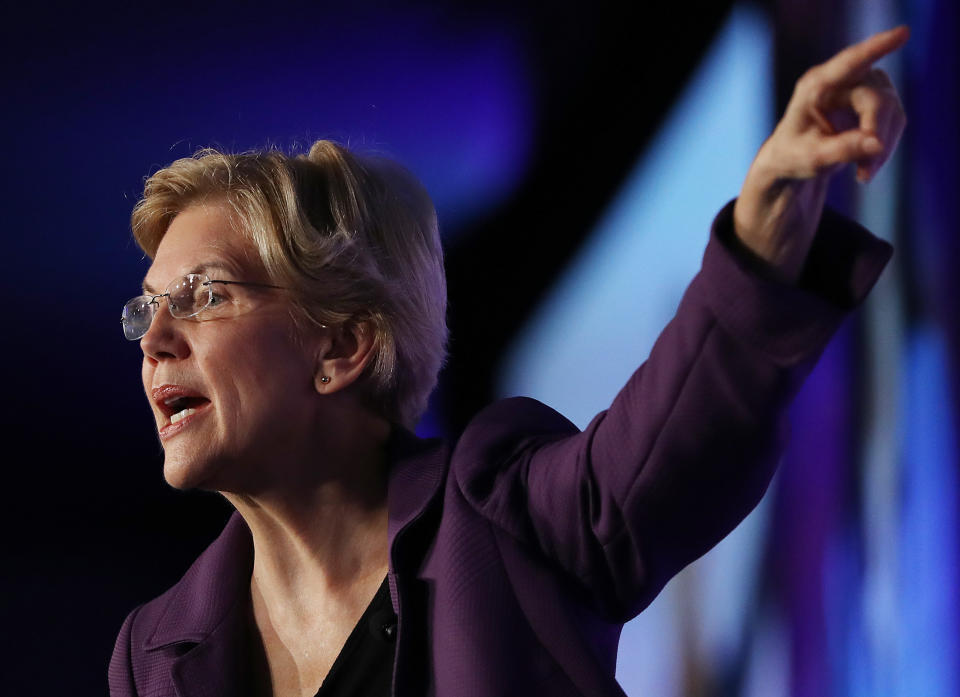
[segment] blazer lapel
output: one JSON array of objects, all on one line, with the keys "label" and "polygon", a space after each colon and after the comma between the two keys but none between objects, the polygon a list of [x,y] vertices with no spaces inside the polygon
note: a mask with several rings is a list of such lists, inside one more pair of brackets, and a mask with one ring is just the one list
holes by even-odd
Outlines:
[{"label": "blazer lapel", "polygon": [[252,542],[248,528],[238,513],[234,513],[221,535],[209,546],[173,589],[154,630],[143,646],[148,653],[157,652],[159,661],[163,649],[179,645],[178,653],[184,651],[171,665],[171,674],[179,697],[224,697],[243,693],[244,671],[235,669],[246,665],[247,603],[253,558]]},{"label": "blazer lapel", "polygon": [[390,462],[388,489],[388,507],[389,581],[391,597],[395,612],[399,613],[399,607],[396,574],[412,571],[407,565],[419,560],[419,555],[412,554],[404,544],[404,538],[414,522],[423,516],[440,492],[445,479],[449,455],[447,446],[437,439],[423,440],[396,426],[388,447],[388,458]]},{"label": "blazer lapel", "polygon": [[246,640],[247,632],[245,607],[237,605],[207,637],[174,662],[171,673],[179,697],[234,697],[248,693],[246,683],[248,676],[244,667],[248,666]]}]

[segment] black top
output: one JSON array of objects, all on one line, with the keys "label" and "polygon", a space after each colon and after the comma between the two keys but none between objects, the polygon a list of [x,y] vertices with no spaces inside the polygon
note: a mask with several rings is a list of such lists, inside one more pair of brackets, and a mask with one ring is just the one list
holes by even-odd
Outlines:
[{"label": "black top", "polygon": [[397,628],[397,617],[393,610],[386,577],[370,604],[349,636],[315,697],[390,697]]},{"label": "black top", "polygon": [[[397,618],[392,606],[386,577],[375,595],[346,640],[315,697],[390,697],[397,631]],[[251,606],[249,620],[248,646],[249,650],[246,679],[246,697],[260,697],[265,694],[272,694],[262,644],[256,631]]]}]

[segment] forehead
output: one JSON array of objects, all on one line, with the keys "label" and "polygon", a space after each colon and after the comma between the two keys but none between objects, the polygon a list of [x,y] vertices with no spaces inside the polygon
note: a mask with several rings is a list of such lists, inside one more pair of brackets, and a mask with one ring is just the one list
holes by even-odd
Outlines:
[{"label": "forehead", "polygon": [[173,219],[159,245],[155,256],[143,284],[145,290],[155,293],[157,288],[164,288],[173,279],[188,273],[206,273],[210,275],[244,276],[243,280],[264,280],[264,272],[254,245],[237,227],[231,216],[231,208],[225,203],[203,203],[187,207]]}]

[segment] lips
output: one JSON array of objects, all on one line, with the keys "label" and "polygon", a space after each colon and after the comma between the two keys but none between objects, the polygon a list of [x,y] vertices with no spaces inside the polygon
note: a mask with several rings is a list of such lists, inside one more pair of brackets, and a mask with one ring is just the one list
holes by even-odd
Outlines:
[{"label": "lips", "polygon": [[169,425],[178,424],[211,402],[210,400],[197,390],[183,385],[173,384],[165,384],[155,388],[151,392],[151,398],[156,407],[166,418]]}]

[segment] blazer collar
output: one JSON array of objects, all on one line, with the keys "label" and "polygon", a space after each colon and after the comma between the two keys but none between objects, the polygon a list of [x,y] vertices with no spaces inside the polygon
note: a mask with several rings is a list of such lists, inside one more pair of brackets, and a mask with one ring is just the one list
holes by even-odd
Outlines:
[{"label": "blazer collar", "polygon": [[239,514],[235,512],[219,536],[200,556],[176,585],[167,592],[167,601],[155,628],[145,643],[144,648],[149,651],[180,642],[202,642],[212,634],[231,613],[245,613],[244,601],[248,597],[253,558],[253,546],[249,529]]},{"label": "blazer collar", "polygon": [[404,565],[409,564],[411,573],[420,560],[422,551],[403,543],[404,533],[425,514],[440,492],[447,473],[449,458],[449,448],[439,440],[422,440],[407,431],[395,426],[388,448],[388,456],[391,462],[388,484],[388,505],[389,511],[388,528],[389,562],[388,582],[392,606],[396,614],[400,616],[400,602],[397,575],[408,570]]},{"label": "blazer collar", "polygon": [[440,439],[424,440],[399,427],[395,427],[388,444],[388,458],[391,464],[388,479],[388,506],[389,510],[388,533],[391,568],[394,568],[395,546],[398,538],[408,526],[423,515],[440,490],[446,474],[449,449]]},{"label": "blazer collar", "polygon": [[[244,621],[253,563],[253,546],[250,531],[240,515],[235,512],[217,539],[202,553],[178,583],[165,594],[166,600],[155,627],[146,640],[144,648],[150,651],[181,642],[202,643],[226,624]],[[389,464],[388,485],[388,536],[391,572],[395,572],[398,556],[394,545],[405,529],[425,512],[439,491],[445,476],[449,449],[439,440],[423,440],[399,427],[395,427],[386,448]],[[391,596],[397,609],[395,580],[391,578]]]}]

